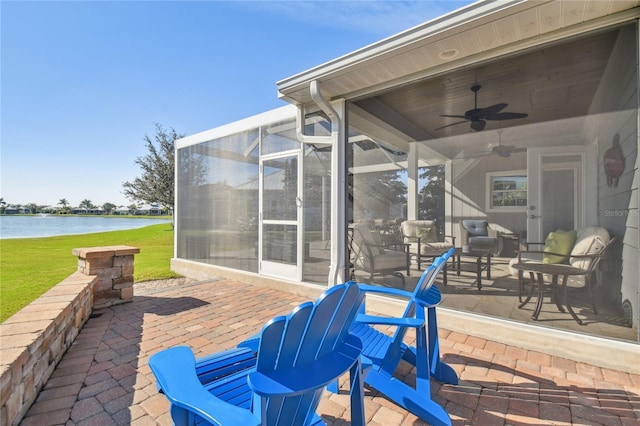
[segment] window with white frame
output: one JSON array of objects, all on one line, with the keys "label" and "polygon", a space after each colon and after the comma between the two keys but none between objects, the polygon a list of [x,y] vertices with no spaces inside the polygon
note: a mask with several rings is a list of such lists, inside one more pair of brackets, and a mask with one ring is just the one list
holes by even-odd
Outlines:
[{"label": "window with white frame", "polygon": [[527,177],[525,169],[515,171],[491,172],[486,174],[487,184],[487,210],[495,212],[521,212],[526,211],[527,201]]}]

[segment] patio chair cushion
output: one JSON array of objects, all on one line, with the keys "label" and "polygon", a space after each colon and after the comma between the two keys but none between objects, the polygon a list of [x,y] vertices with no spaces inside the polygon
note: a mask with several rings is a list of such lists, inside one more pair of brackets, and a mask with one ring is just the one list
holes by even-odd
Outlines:
[{"label": "patio chair cushion", "polygon": [[[378,254],[373,256],[373,262],[376,270],[395,269],[402,269],[399,265],[405,266],[407,262],[407,256],[405,252],[396,251],[388,250],[384,250],[383,254]],[[363,265],[362,269],[367,270]]]},{"label": "patio chair cushion", "polygon": [[469,232],[470,237],[479,236],[488,236],[488,222],[484,220],[462,220],[463,227]]},{"label": "patio chair cushion", "polygon": [[[545,241],[543,260],[543,264],[550,264],[561,263],[565,261],[571,253],[575,242],[577,234],[575,230],[565,231],[559,229],[554,232],[550,232]],[[547,253],[555,253],[553,254],[545,254]]]},{"label": "patio chair cushion", "polygon": [[440,255],[448,250],[454,246],[449,242],[435,242],[431,242],[426,244],[420,244],[420,254],[427,256],[435,256]]},{"label": "patio chair cushion", "polygon": [[418,226],[416,230],[416,236],[420,239],[421,243],[430,243],[438,241],[435,224],[428,226]]},{"label": "patio chair cushion", "polygon": [[[610,236],[607,230],[604,228],[596,226],[591,226],[579,229],[578,231],[576,241],[571,252],[571,256],[579,256],[590,255],[600,253],[610,240]],[[587,270],[592,259],[586,258],[576,258],[572,257],[570,260],[571,266]]]},{"label": "patio chair cushion", "polygon": [[488,249],[492,249],[496,244],[496,238],[492,237],[484,236],[469,237],[469,243],[472,247],[477,248],[484,249],[484,248]]}]

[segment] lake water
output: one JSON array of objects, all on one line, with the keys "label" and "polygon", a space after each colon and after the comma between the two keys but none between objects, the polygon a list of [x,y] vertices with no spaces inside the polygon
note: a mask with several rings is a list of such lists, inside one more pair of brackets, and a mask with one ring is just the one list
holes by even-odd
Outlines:
[{"label": "lake water", "polygon": [[6,215],[0,217],[0,239],[17,238],[28,238],[103,232],[138,228],[161,223],[171,223],[170,219],[141,219],[106,217],[67,216],[51,215],[17,216]]}]

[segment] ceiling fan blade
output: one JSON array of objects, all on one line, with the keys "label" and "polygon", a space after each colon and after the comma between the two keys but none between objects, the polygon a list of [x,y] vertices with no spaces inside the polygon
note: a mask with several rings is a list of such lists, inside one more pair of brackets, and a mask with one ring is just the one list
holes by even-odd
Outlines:
[{"label": "ceiling fan blade", "polygon": [[514,119],[525,118],[529,115],[526,113],[503,112],[502,113],[490,114],[486,115],[484,118],[487,120],[507,120]]},{"label": "ceiling fan blade", "polygon": [[509,146],[499,145],[492,148],[492,152],[497,155],[503,158],[509,158],[514,148],[513,146]]},{"label": "ceiling fan blade", "polygon": [[466,119],[466,116],[462,115],[440,115],[440,117],[446,117],[455,118]]},{"label": "ceiling fan blade", "polygon": [[492,152],[503,158],[509,158],[513,153],[526,152],[528,148],[521,147],[517,147],[510,145],[499,145],[492,148]]},{"label": "ceiling fan blade", "polygon": [[476,120],[471,123],[471,129],[475,130],[476,131],[483,131],[486,125],[486,121],[484,120]]},{"label": "ceiling fan blade", "polygon": [[433,129],[435,131],[449,127],[465,123],[467,123],[466,119],[465,121],[461,121],[454,123],[443,126]]},{"label": "ceiling fan blade", "polygon": [[486,152],[482,152],[467,154],[462,153],[460,156],[460,154],[457,156],[453,158],[455,159],[461,160],[468,159],[473,159],[485,157],[490,155],[492,154],[491,150]]},{"label": "ceiling fan blade", "polygon": [[499,103],[488,107],[480,108],[477,113],[485,118],[488,116],[497,114],[509,105],[505,103]]},{"label": "ceiling fan blade", "polygon": [[[474,92],[474,108],[470,110],[466,111],[464,115],[440,115],[440,117],[459,118],[471,122],[470,126],[473,131],[481,131],[485,129],[486,125],[486,120],[506,120],[524,118],[529,115],[525,113],[501,112],[509,105],[506,103],[499,103],[483,108],[478,108],[478,92],[482,86],[476,82],[471,88],[471,91]],[[465,123],[463,121],[454,123],[433,129],[438,130],[455,125]]]}]

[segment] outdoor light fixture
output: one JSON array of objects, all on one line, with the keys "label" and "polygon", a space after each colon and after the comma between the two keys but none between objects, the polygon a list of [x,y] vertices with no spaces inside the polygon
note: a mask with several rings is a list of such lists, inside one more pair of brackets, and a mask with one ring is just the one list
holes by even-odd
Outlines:
[{"label": "outdoor light fixture", "polygon": [[438,54],[439,58],[443,60],[449,60],[454,58],[458,55],[459,51],[457,49],[451,48],[450,49],[446,49],[442,51]]}]

